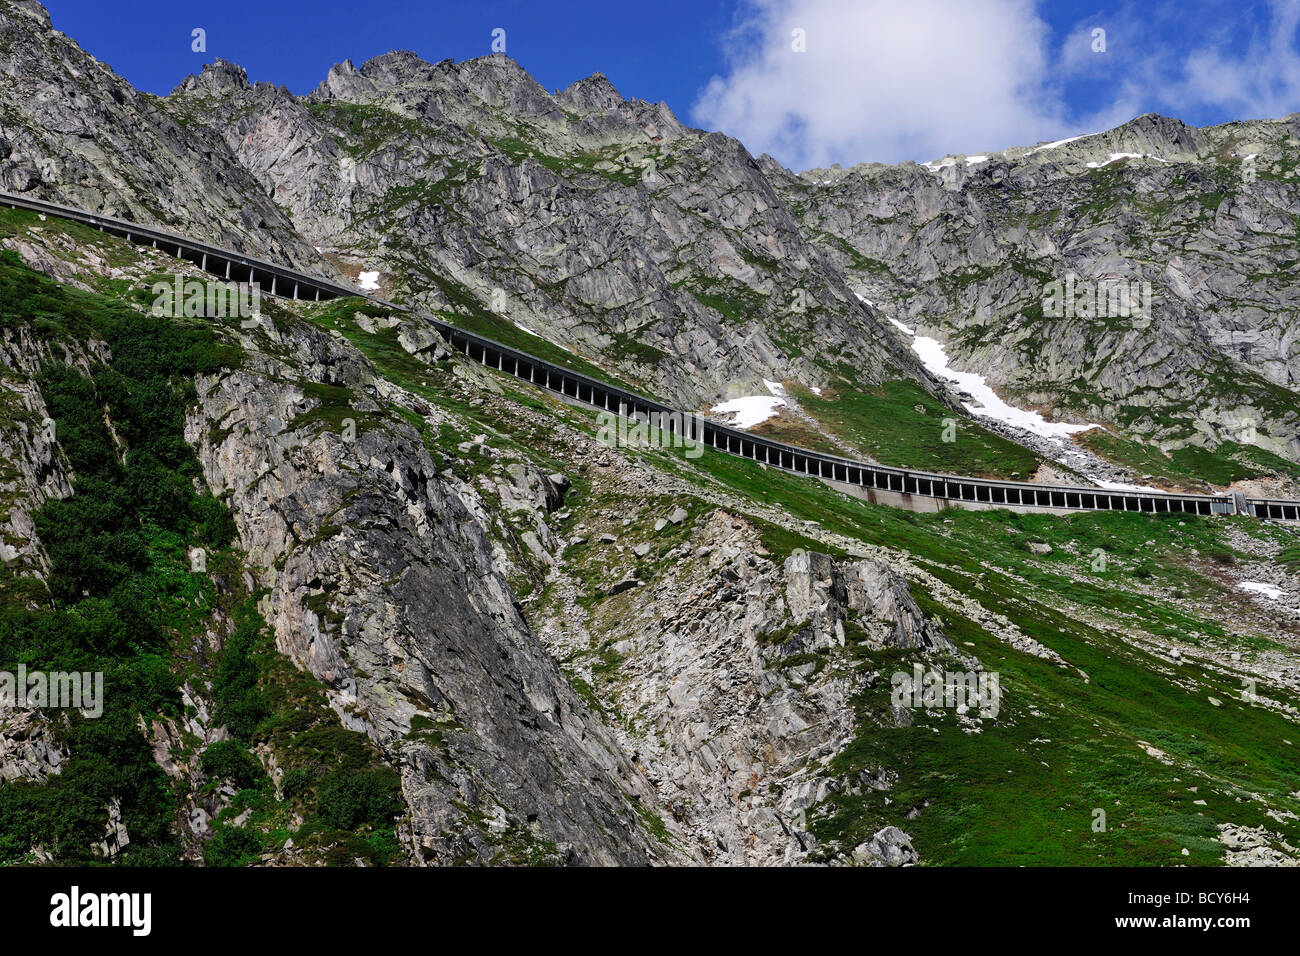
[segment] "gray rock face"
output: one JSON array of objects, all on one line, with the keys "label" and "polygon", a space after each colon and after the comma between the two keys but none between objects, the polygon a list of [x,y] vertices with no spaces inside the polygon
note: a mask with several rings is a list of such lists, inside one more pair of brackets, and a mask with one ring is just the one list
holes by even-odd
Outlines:
[{"label": "gray rock face", "polygon": [[[1169,448],[1230,442],[1255,444],[1293,459],[1300,456],[1300,332],[1295,320],[1300,296],[1289,250],[1300,208],[1300,152],[1297,116],[1196,129],[1164,116],[1146,115],[1112,131],[1030,149],[1013,148],[976,162],[951,157],[929,167],[910,164],[809,171],[796,183],[776,181],[779,193],[807,202],[802,228],[835,237],[825,248],[858,292],[901,321],[944,342],[956,368],[979,372],[1020,404],[1054,411],[1069,420],[1101,421]],[[1118,314],[1107,294],[1096,315],[1074,314],[1051,315],[1049,283],[1079,282],[1149,283],[1150,307],[1145,316]]]},{"label": "gray rock face", "polygon": [[888,826],[875,833],[871,840],[854,849],[852,856],[854,862],[860,865],[898,867],[918,862],[918,855],[912,846],[910,837],[898,828],[893,826]]},{"label": "gray rock face", "polygon": [[[249,173],[240,166],[222,139],[189,115],[175,113],[159,98],[140,92],[61,33],[53,30],[44,7],[32,1],[2,0],[0,10],[0,137],[5,144],[0,161],[0,190],[22,192],[134,220],[185,229],[221,244],[327,269]],[[241,69],[223,63],[211,73],[228,83],[197,84],[192,91],[194,110],[202,111],[201,95],[215,95],[237,76],[247,83]]]},{"label": "gray rock face", "polygon": [[[664,105],[625,100],[605,77],[597,74],[552,97],[506,56],[429,64],[409,53],[389,53],[361,65],[339,64],[310,96],[300,101],[263,83],[249,88],[227,63],[212,66],[181,84],[166,101],[178,112],[192,112],[291,215],[300,234],[358,268],[380,269],[385,287],[454,314],[467,300],[595,358],[689,407],[743,394],[765,393],[763,378],[827,385],[832,367],[865,384],[899,376],[925,380],[915,359],[850,290],[801,232],[792,210],[770,186],[763,168],[734,139],[684,128]],[[431,271],[450,280],[429,282]]]},{"label": "gray rock face", "polygon": [[0,559],[18,573],[33,573],[40,578],[48,571],[48,561],[37,534],[32,516],[48,498],[67,498],[72,492],[70,469],[57,445],[57,435],[43,398],[34,380],[42,365],[49,362],[67,364],[85,372],[91,362],[108,353],[103,343],[92,343],[89,353],[69,345],[43,343],[26,328],[6,328],[0,335],[0,427],[0,459],[7,465],[0,479]]},{"label": "gray rock face", "polygon": [[807,552],[796,552],[784,562],[786,604],[794,622],[811,624],[817,632],[832,635],[838,644],[844,644],[846,621],[852,620],[876,631],[873,636],[875,645],[947,651],[951,646],[938,630],[926,622],[910,595],[906,582],[880,561],[867,559],[854,562],[837,562],[827,555]]},{"label": "gray rock face", "polygon": [[46,719],[39,711],[6,707],[0,717],[0,779],[7,781],[25,781],[43,782],[53,775],[60,773],[66,754],[59,744]]},{"label": "gray rock face", "polygon": [[[750,523],[718,509],[696,524],[691,536],[668,556],[674,558],[628,602],[586,626],[621,657],[618,680],[607,689],[617,711],[636,716],[637,731],[620,735],[668,806],[681,839],[699,861],[725,865],[795,864],[822,849],[809,831],[808,814],[846,783],[829,771],[830,761],[852,740],[857,721],[851,701],[869,677],[846,663],[846,623],[854,622],[853,640],[884,646],[950,646],[936,628],[923,620],[898,573],[878,561],[839,562],[823,554],[801,551],[780,562],[769,559]],[[539,631],[558,656],[570,657],[591,638],[574,613],[567,611],[539,622]]]},{"label": "gray rock face", "polygon": [[[161,100],[139,93],[51,27],[38,3],[0,5],[0,70],[11,80],[0,93],[0,186],[172,225],[328,272],[381,271],[381,289],[455,316],[492,314],[503,329],[523,324],[687,408],[766,391],[763,380],[862,388],[896,377],[937,388],[885,314],[943,340],[956,366],[981,373],[1016,401],[1069,419],[1098,421],[1163,446],[1253,444],[1294,459],[1300,455],[1298,295],[1286,251],[1300,206],[1296,117],[1199,129],[1151,114],[1104,133],[977,157],[793,173],[722,135],[685,128],[664,105],[626,99],[599,73],[551,95],[505,55],[431,64],[406,51],[335,66],[314,93],[300,98],[218,60]],[[1067,279],[1150,283],[1148,317],[1044,315],[1044,286]]]},{"label": "gray rock face", "polygon": [[[494,860],[505,846],[529,845],[529,858],[588,863],[646,863],[658,855],[629,805],[631,794],[654,806],[653,794],[595,717],[588,713],[533,636],[494,560],[483,528],[461,499],[472,492],[442,479],[419,438],[406,424],[383,417],[369,387],[372,375],[360,353],[322,333],[301,325],[279,333],[281,357],[264,354],[247,368],[200,381],[200,401],[186,424],[214,493],[230,496],[242,547],[271,590],[262,608],[282,651],[324,682],[345,725],[368,733],[401,769],[415,859],[430,863]],[[359,423],[354,440],[303,417],[320,403],[294,380],[306,370],[321,383],[354,390],[349,412]]]}]

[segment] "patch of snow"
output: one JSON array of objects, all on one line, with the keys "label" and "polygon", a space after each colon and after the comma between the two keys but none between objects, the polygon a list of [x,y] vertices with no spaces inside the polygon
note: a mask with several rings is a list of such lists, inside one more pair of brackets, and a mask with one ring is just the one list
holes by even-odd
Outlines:
[{"label": "patch of snow", "polygon": [[1271,600],[1275,601],[1280,600],[1284,592],[1278,587],[1264,582],[1246,581],[1242,581],[1237,585],[1241,589],[1253,593],[1259,594],[1266,597]]},{"label": "patch of snow", "polygon": [[819,387],[813,386],[808,386],[808,389],[815,395],[821,397],[822,391]]},{"label": "patch of snow", "polygon": [[1054,149],[1066,144],[1096,134],[1081,134],[1075,136],[1043,144],[1032,149],[1025,153],[1026,156],[1042,151]]},{"label": "patch of snow", "polygon": [[[941,170],[949,166],[954,166],[958,163],[956,158],[946,158],[942,161],[931,161],[919,164],[935,172]],[[965,164],[968,166],[988,161],[989,156],[985,155],[978,155],[965,158]]]},{"label": "patch of snow", "polygon": [[1163,493],[1163,490],[1149,486],[1137,485],[1114,482],[1107,481],[1089,476],[1089,480],[1104,490],[1117,491],[1152,492]]},{"label": "patch of snow", "polygon": [[874,308],[874,303],[864,297],[859,293],[855,293],[856,297],[863,303]]},{"label": "patch of snow", "polygon": [[747,430],[776,415],[780,407],[786,406],[785,400],[778,396],[749,396],[735,399],[713,406],[712,411],[716,413],[733,415],[732,426]]},{"label": "patch of snow", "polygon": [[536,337],[540,337],[540,335],[532,329],[512,320],[512,323],[516,325],[516,327],[525,332]]},{"label": "patch of snow", "polygon": [[975,403],[963,402],[966,409],[975,415],[990,418],[1044,437],[1060,441],[1074,433],[1102,427],[1095,424],[1079,425],[1049,421],[1037,412],[1016,408],[1002,400],[986,382],[985,378],[977,373],[959,372],[950,368],[945,350],[936,339],[918,336],[913,340],[913,347],[925,367],[934,374],[955,384],[974,398]]},{"label": "patch of snow", "polygon": [[1111,153],[1106,161],[1100,163],[1094,162],[1090,162],[1086,164],[1088,168],[1100,168],[1122,159],[1139,159],[1146,158],[1164,163],[1168,163],[1168,161],[1154,155],[1134,153]]},{"label": "patch of snow", "polygon": [[781,383],[771,381],[764,379],[764,384],[772,395],[780,397],[786,397],[786,391],[784,387]]},{"label": "patch of snow", "polygon": [[915,336],[916,334],[914,330],[901,322],[891,317],[887,317],[892,324],[907,335],[910,336]]},{"label": "patch of snow", "polygon": [[358,278],[360,289],[367,291],[376,290],[380,288],[378,281],[380,273],[377,269],[376,271],[361,271]]}]

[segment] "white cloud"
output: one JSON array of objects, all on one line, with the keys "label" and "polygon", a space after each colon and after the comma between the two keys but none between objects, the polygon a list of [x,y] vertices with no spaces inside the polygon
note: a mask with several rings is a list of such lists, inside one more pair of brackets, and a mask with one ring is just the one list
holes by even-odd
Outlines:
[{"label": "white cloud", "polygon": [[[932,159],[951,151],[972,152],[1067,135],[1058,95],[1047,82],[1046,29],[1030,0],[854,0],[750,0],[743,9],[741,25],[729,39],[729,74],[710,81],[694,108],[695,121],[739,137],[754,152],[768,152],[800,169],[838,161]],[[806,53],[792,50],[792,30],[806,31]]]},{"label": "white cloud", "polygon": [[[754,153],[769,152],[794,169],[869,161],[931,160],[949,153],[981,153],[1110,128],[1152,110],[1202,122],[1281,116],[1300,109],[1300,56],[1295,49],[1300,0],[1273,0],[1249,17],[1239,16],[1227,0],[1169,4],[1124,3],[1052,34],[1029,0],[742,0],[735,30],[726,38],[727,70],[707,83],[692,111],[695,123],[736,136]],[[1093,29],[1105,29],[1106,52],[1093,51]],[[804,30],[806,53],[792,50],[792,30]]]},{"label": "white cloud", "polygon": [[1185,60],[1183,83],[1171,90],[1166,99],[1172,104],[1189,107],[1204,104],[1229,110],[1237,119],[1275,117],[1300,109],[1300,58],[1294,46],[1294,40],[1300,21],[1300,0],[1277,0],[1270,4],[1272,16],[1266,31],[1253,39],[1242,56],[1225,56],[1218,45],[1205,45],[1192,52]]}]

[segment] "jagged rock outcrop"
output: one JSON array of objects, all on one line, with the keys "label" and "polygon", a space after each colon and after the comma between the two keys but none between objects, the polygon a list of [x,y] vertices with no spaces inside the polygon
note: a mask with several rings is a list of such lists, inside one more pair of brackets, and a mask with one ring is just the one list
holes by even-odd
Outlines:
[{"label": "jagged rock outcrop", "polygon": [[[531,632],[494,560],[483,528],[461,502],[467,491],[442,477],[411,427],[386,417],[369,393],[370,370],[358,352],[318,331],[297,326],[279,333],[282,361],[263,355],[257,365],[200,381],[200,406],[192,411],[186,433],[198,445],[208,484],[232,504],[242,546],[270,589],[263,606],[280,650],[324,682],[345,725],[368,733],[401,770],[413,852],[422,862],[488,861],[505,845],[528,845],[541,858],[556,862],[645,863],[661,856],[631,808],[633,796],[653,807],[653,793],[598,720],[582,705]],[[332,428],[312,385],[350,390],[348,408],[334,411]],[[344,414],[356,423],[354,437],[337,417]]]},{"label": "jagged rock outcrop", "polygon": [[843,784],[827,766],[852,739],[858,722],[851,700],[871,676],[850,664],[845,645],[859,644],[940,650],[952,647],[935,626],[924,620],[897,573],[878,560],[840,561],[823,554],[799,551],[782,561],[772,560],[751,523],[719,509],[696,519],[690,535],[670,552],[654,579],[624,592],[586,623],[569,611],[540,625],[541,634],[559,655],[570,656],[594,639],[619,656],[618,678],[606,689],[617,712],[636,715],[637,733],[622,736],[673,813],[675,824],[695,843],[702,858],[716,864],[763,865],[799,862],[820,849],[808,827],[807,814]]},{"label": "jagged rock outcrop", "polygon": [[[771,188],[760,165],[734,139],[684,128],[665,105],[624,99],[606,78],[597,74],[553,96],[503,54],[465,62],[428,64],[410,53],[394,51],[361,65],[341,64],[303,101],[263,83],[251,88],[229,78],[229,66],[221,63],[182,83],[168,100],[184,111],[202,101],[207,121],[266,190],[289,210],[300,233],[356,268],[379,269],[384,290],[398,289],[430,307],[458,310],[465,294],[515,322],[595,357],[689,407],[764,390],[763,379],[794,379],[825,385],[831,368],[867,383],[899,376],[927,381],[917,362],[873,311],[862,305],[801,232],[790,208]],[[431,269],[455,282],[428,281]],[[214,101],[205,91],[224,90]]]},{"label": "jagged rock outcrop", "polygon": [[0,779],[7,781],[30,781],[41,782],[60,772],[67,755],[49,725],[47,717],[38,711],[26,708],[16,708],[6,705],[0,708]]},{"label": "jagged rock outcrop", "polygon": [[[216,242],[260,254],[327,269],[272,200],[237,161],[221,138],[189,116],[174,114],[163,100],[139,91],[53,27],[43,6],[32,0],[0,1],[0,139],[0,190],[25,193],[116,216],[188,230]],[[243,73],[225,63],[218,71],[224,76]],[[211,95],[219,88],[214,86],[194,92]]]},{"label": "jagged rock outcrop", "polygon": [[45,363],[67,364],[82,371],[108,354],[103,343],[91,342],[87,348],[75,343],[51,343],[36,338],[27,327],[0,330],[0,461],[5,462],[0,477],[0,557],[10,571],[44,576],[48,569],[48,559],[42,549],[32,516],[48,498],[67,498],[72,492],[70,469],[58,448],[56,428],[34,379]]}]

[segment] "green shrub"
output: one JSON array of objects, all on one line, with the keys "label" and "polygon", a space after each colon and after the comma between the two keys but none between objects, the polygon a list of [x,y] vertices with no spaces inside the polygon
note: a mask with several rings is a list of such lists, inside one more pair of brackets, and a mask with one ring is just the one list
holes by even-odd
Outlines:
[{"label": "green shrub", "polygon": [[390,826],[394,817],[403,807],[399,774],[386,767],[379,767],[355,773],[337,770],[330,774],[319,789],[319,808],[321,817],[326,824],[337,829],[352,830],[364,823],[376,828]]},{"label": "green shrub", "polygon": [[298,767],[286,771],[281,782],[282,796],[287,800],[293,800],[303,797],[309,793],[315,781],[315,774],[306,768]]},{"label": "green shrub", "polygon": [[204,860],[207,865],[219,867],[232,867],[245,866],[258,861],[262,852],[263,844],[259,835],[246,829],[219,825],[204,849]]},{"label": "green shrub", "polygon": [[227,641],[213,679],[214,716],[218,723],[225,725],[236,738],[243,740],[250,739],[256,727],[269,714],[265,699],[257,685],[259,672],[254,655],[260,621],[255,618],[244,618]]},{"label": "green shrub", "polygon": [[259,762],[236,741],[228,740],[211,744],[202,754],[201,763],[204,773],[210,778],[228,780],[239,790],[261,786],[267,779],[265,772]]}]

